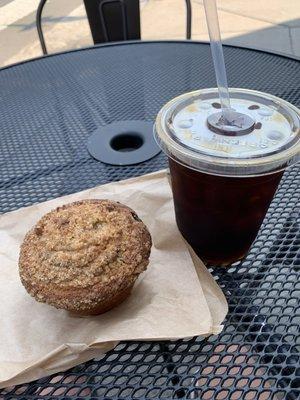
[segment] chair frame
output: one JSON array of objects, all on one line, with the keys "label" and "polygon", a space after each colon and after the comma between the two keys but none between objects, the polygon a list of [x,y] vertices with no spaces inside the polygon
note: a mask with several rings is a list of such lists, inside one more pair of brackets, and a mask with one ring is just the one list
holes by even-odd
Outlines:
[{"label": "chair frame", "polygon": [[[99,6],[100,19],[104,28],[104,32],[105,38],[107,42],[109,41],[108,34],[103,11],[104,4],[113,3],[120,3],[122,7],[123,32],[124,36],[124,40],[127,40],[127,28],[128,24],[125,9],[126,11],[126,6],[123,0],[104,0]],[[46,45],[42,27],[42,12],[47,0],[41,0],[38,6],[36,17],[36,25],[42,51],[44,55],[48,55],[47,47]],[[186,6],[186,39],[191,39],[192,12],[191,0],[185,0]]]}]

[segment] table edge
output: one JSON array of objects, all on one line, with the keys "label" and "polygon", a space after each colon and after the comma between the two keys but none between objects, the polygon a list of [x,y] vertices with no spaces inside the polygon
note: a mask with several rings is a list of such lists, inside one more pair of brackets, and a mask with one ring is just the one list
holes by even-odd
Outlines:
[{"label": "table edge", "polygon": [[[4,70],[22,65],[28,63],[48,58],[71,53],[94,49],[125,45],[136,44],[158,44],[169,43],[192,44],[190,45],[196,44],[209,45],[209,41],[183,40],[131,40],[133,41],[127,40],[129,41],[123,41],[104,43],[78,48],[62,51],[57,52],[28,59],[11,64],[0,68],[0,73]],[[233,45],[227,44],[223,44],[224,47],[228,47],[232,48],[243,49],[261,53],[269,54],[275,56],[282,57],[291,60],[300,62],[300,57],[293,55],[289,55],[285,53],[279,52],[273,52],[259,48],[255,48],[244,46]]]}]

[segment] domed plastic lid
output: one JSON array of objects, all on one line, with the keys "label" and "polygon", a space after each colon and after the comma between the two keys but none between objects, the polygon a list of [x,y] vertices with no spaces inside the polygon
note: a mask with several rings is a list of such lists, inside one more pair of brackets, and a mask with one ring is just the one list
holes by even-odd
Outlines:
[{"label": "domed plastic lid", "polygon": [[168,156],[188,167],[211,174],[227,176],[253,176],[271,173],[282,170],[300,160],[300,110],[286,101],[271,95],[255,91],[243,89],[230,89],[231,105],[237,112],[248,115],[255,123],[252,132],[223,132],[214,131],[207,125],[207,119],[210,115],[221,111],[217,89],[213,88],[183,94],[167,103],[160,111],[157,117],[155,125],[155,136],[158,143]]}]

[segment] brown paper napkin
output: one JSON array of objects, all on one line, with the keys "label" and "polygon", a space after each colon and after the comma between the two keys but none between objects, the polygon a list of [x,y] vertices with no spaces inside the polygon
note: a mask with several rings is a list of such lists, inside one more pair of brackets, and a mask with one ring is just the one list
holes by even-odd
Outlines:
[{"label": "brown paper napkin", "polygon": [[[176,226],[171,192],[165,171],[102,186],[15,211],[1,216],[0,221],[0,264],[1,268],[0,289],[0,388],[26,382],[64,370],[95,357],[111,349],[121,340],[148,340],[173,339],[218,333],[222,330],[222,322],[227,312],[227,305],[224,295],[203,264],[190,249],[195,265],[193,263],[186,246]],[[153,241],[150,264],[147,271],[140,277],[129,299],[113,310],[100,316],[84,318],[77,318],[64,311],[37,302],[27,294],[20,282],[18,272],[18,261],[19,247],[25,234],[43,214],[58,206],[69,202],[88,198],[106,198],[122,202],[134,209],[149,228]]]}]

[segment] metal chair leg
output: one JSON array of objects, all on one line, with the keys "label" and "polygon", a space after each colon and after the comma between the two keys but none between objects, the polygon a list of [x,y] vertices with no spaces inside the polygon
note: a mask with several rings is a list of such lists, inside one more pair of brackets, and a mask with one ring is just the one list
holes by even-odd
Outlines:
[{"label": "metal chair leg", "polygon": [[187,39],[191,39],[191,35],[192,19],[192,9],[191,2],[190,0],[186,0],[187,17],[186,28],[186,37]]},{"label": "metal chair leg", "polygon": [[41,0],[38,6],[37,12],[36,15],[36,22],[37,30],[41,46],[42,50],[44,55],[48,54],[46,46],[42,29],[41,24],[41,18],[43,9],[45,4],[47,0]]}]

